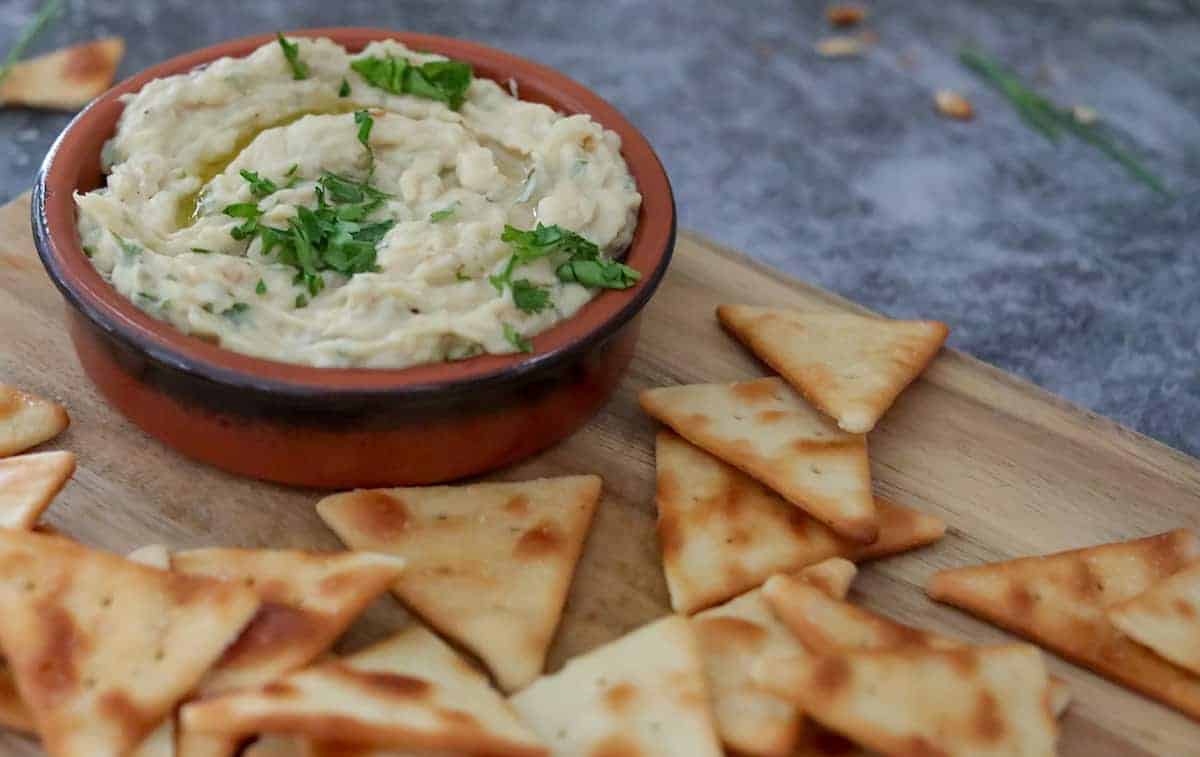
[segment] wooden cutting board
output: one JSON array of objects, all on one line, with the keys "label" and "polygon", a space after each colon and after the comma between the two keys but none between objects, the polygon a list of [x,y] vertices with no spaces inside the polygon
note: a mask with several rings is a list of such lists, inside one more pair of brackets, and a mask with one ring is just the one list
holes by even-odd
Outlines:
[{"label": "wooden cutting board", "polygon": [[[1079,408],[968,356],[947,349],[901,398],[869,438],[873,472],[879,493],[945,518],[950,530],[941,544],[864,567],[856,581],[853,598],[911,624],[982,641],[1002,640],[1004,633],[927,599],[922,588],[934,570],[1147,535],[1183,526],[1200,527],[1200,462]],[[72,449],[79,457],[79,471],[48,512],[49,523],[85,543],[122,552],[153,541],[179,547],[215,546],[337,548],[341,545],[313,512],[320,494],[237,478],[181,457],[141,432],[104,403],[81,371],[63,327],[64,303],[39,264],[30,239],[28,195],[0,209],[0,380],[59,399],[71,412],[71,429],[46,447]],[[551,656],[550,668],[669,611],[655,535],[653,438],[656,424],[640,412],[635,397],[645,387],[683,383],[730,381],[765,375],[766,369],[719,329],[712,311],[719,302],[740,302],[818,310],[857,310],[861,308],[688,233],[681,236],[670,273],[645,315],[639,352],[614,398],[584,430],[545,454],[494,477],[507,480],[593,471],[605,479],[605,491]],[[1076,699],[1063,723],[1061,753],[1080,757],[1196,754],[1200,747],[1200,724],[1048,654],[1051,669],[1068,680]],[[356,625],[342,645],[351,648],[393,630],[407,618],[395,602],[385,597]],[[31,741],[3,734],[0,753],[35,754]]]}]

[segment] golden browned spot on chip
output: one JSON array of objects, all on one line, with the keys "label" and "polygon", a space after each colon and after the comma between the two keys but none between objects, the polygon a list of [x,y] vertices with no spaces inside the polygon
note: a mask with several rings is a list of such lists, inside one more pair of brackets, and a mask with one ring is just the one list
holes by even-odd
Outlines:
[{"label": "golden browned spot on chip", "polygon": [[372,690],[381,696],[389,696],[400,699],[424,699],[429,697],[432,692],[432,686],[427,680],[401,674],[359,670],[347,667],[340,667],[339,674],[354,681],[360,685]]},{"label": "golden browned spot on chip", "polygon": [[819,691],[825,692],[829,695],[836,695],[842,690],[846,688],[850,682],[851,672],[848,664],[843,657],[827,657],[820,660],[816,665],[811,677],[812,686]]},{"label": "golden browned spot on chip", "polygon": [[1073,573],[1068,588],[1080,598],[1086,601],[1090,601],[1100,596],[1103,589],[1103,582],[1091,569],[1087,562],[1083,560],[1078,560],[1073,563]]},{"label": "golden browned spot on chip", "polygon": [[[172,600],[179,605],[185,606],[197,601],[209,602],[217,600],[213,593],[214,585],[210,579],[195,577],[179,573],[170,572],[164,574],[166,578],[166,589]],[[147,570],[155,570],[151,568],[143,568]]]},{"label": "golden browned spot on chip", "polygon": [[1036,604],[1036,600],[1029,588],[1021,584],[1014,584],[1009,587],[1007,592],[1006,603],[1014,614],[1019,617],[1026,618],[1032,616]]},{"label": "golden browned spot on chip", "polygon": [[997,742],[1004,738],[1007,728],[998,703],[992,693],[985,691],[979,695],[973,716],[973,727],[980,740],[986,742]]},{"label": "golden browned spot on chip", "polygon": [[616,713],[624,713],[637,697],[637,688],[629,682],[621,682],[607,689],[603,696],[605,705],[611,710]]},{"label": "golden browned spot on chip", "polygon": [[136,741],[146,735],[154,725],[125,693],[120,691],[110,690],[102,694],[98,701],[98,710],[105,718],[117,723],[119,728],[128,736],[130,741]]},{"label": "golden browned spot on chip", "polygon": [[509,514],[515,516],[523,516],[528,514],[530,502],[528,497],[523,494],[519,494],[509,499],[502,508]]},{"label": "golden browned spot on chip", "polygon": [[718,616],[703,619],[705,632],[726,640],[732,640],[736,643],[745,646],[753,646],[761,644],[766,639],[768,632],[761,626],[753,622],[741,618],[729,616]]},{"label": "golden browned spot on chip", "polygon": [[1163,576],[1178,572],[1186,565],[1200,558],[1200,554],[1195,554],[1194,538],[1188,530],[1177,530],[1162,534],[1150,540],[1153,549],[1151,563],[1159,568]]},{"label": "golden browned spot on chip", "polygon": [[772,378],[752,381],[740,382],[732,385],[733,394],[748,402],[758,402],[770,400],[775,398],[776,382]]},{"label": "golden browned spot on chip", "polygon": [[677,515],[660,512],[657,527],[660,549],[665,557],[677,554],[682,547],[683,539]]},{"label": "golden browned spot on chip", "polygon": [[681,495],[681,485],[679,479],[673,471],[662,470],[661,467],[657,476],[656,491],[656,495],[659,501],[677,501]]},{"label": "golden browned spot on chip", "polygon": [[[318,594],[325,596],[338,597],[352,589],[356,584],[358,577],[352,572],[342,572],[329,575],[322,579],[317,588]],[[263,596],[269,596],[264,593]]]},{"label": "golden browned spot on chip", "polygon": [[636,743],[630,740],[626,736],[615,734],[606,738],[594,746],[588,757],[641,757],[643,753]]},{"label": "golden browned spot on chip", "polygon": [[247,667],[256,665],[264,658],[273,658],[281,646],[291,646],[300,640],[314,635],[319,632],[322,621],[322,617],[291,606],[269,601],[263,603],[252,620],[239,636],[226,650],[219,663],[223,667]]},{"label": "golden browned spot on chip", "polygon": [[13,391],[5,391],[0,387],[0,421],[13,415],[18,411],[22,404],[22,399],[20,393]]},{"label": "golden browned spot on chip", "polygon": [[[946,658],[950,663],[959,673],[965,677],[970,677],[977,674],[979,663],[979,657],[972,649],[968,647],[957,649],[952,649],[945,652]],[[918,654],[924,650],[916,650]]]},{"label": "golden browned spot on chip", "polygon": [[276,680],[268,683],[263,686],[262,691],[265,695],[278,698],[290,698],[300,694],[299,690],[291,683]]},{"label": "golden browned spot on chip", "polygon": [[462,728],[470,728],[478,725],[478,721],[475,716],[463,711],[455,709],[438,709],[436,712],[437,717],[443,721],[454,724]]},{"label": "golden browned spot on chip", "polygon": [[58,702],[74,693],[80,685],[80,675],[77,665],[78,656],[86,655],[91,646],[91,639],[77,628],[71,616],[60,606],[47,603],[37,608],[44,626],[48,631],[41,650],[29,663],[32,684],[29,696],[37,698],[37,704],[47,707],[57,706]]},{"label": "golden browned spot on chip", "polygon": [[1197,615],[1194,606],[1187,601],[1181,598],[1176,598],[1174,601],[1173,606],[1176,612],[1185,618],[1190,619],[1195,619]]},{"label": "golden browned spot on chip", "polygon": [[553,523],[548,521],[543,521],[524,533],[518,542],[514,550],[514,556],[518,558],[537,558],[552,554],[561,550],[565,544],[565,539]]},{"label": "golden browned spot on chip", "polygon": [[68,79],[86,81],[98,74],[107,76],[112,67],[109,58],[105,53],[105,45],[102,41],[71,48],[63,69],[63,73]]},{"label": "golden browned spot on chip", "polygon": [[356,493],[351,511],[355,526],[361,533],[385,538],[397,535],[405,531],[410,519],[408,510],[403,500],[381,491],[371,490]]},{"label": "golden browned spot on chip", "polygon": [[952,757],[948,753],[937,747],[921,736],[914,736],[911,741],[910,745],[902,751],[897,753],[900,757]]},{"label": "golden browned spot on chip", "polygon": [[756,418],[760,423],[767,424],[775,423],[788,417],[788,413],[778,410],[767,410],[761,412],[756,415]]}]

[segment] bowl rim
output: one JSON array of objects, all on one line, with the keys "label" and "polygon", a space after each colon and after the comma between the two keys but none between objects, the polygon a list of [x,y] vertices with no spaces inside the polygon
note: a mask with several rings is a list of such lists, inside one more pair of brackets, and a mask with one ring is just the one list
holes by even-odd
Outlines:
[{"label": "bowl rim", "polygon": [[444,395],[448,391],[512,385],[573,362],[617,331],[641,311],[661,282],[673,253],[676,231],[675,200],[664,168],[645,137],[611,105],[587,88],[555,70],[489,46],[449,37],[366,27],[327,27],[283,32],[288,37],[326,37],[354,51],[375,40],[396,39],[413,48],[435,52],[472,63],[478,75],[500,81],[515,80],[522,98],[546,103],[565,113],[585,113],[622,138],[622,153],[643,197],[634,235],[624,259],[644,274],[633,288],[600,292],[573,316],[532,337],[534,352],[481,356],[461,361],[424,364],[400,369],[327,368],[279,362],[245,355],[203,341],[143,312],[106,282],[85,256],[78,234],[73,194],[88,171],[99,166],[99,151],[77,158],[81,140],[103,128],[103,142],[111,136],[123,107],[120,96],[137,91],[152,79],[182,73],[222,57],[242,57],[276,38],[274,33],[239,38],[189,52],[150,67],[112,87],[73,118],[50,148],[36,176],[31,212],[35,245],[48,273],[68,301],[102,331],[160,363],[222,385],[294,398],[406,396],[417,399]]}]

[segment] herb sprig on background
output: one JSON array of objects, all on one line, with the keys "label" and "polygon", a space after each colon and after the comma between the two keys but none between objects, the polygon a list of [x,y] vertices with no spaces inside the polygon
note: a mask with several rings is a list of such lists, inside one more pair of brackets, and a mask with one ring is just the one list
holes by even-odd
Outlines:
[{"label": "herb sprig on background", "polygon": [[63,0],[48,0],[29,23],[22,31],[19,37],[0,64],[0,83],[6,78],[15,63],[22,58],[26,50],[36,37],[41,34],[50,23],[59,15]]},{"label": "herb sprig on background", "polygon": [[1051,142],[1058,144],[1065,132],[1096,148],[1123,167],[1130,176],[1169,198],[1171,194],[1161,179],[1142,165],[1130,151],[1119,145],[1101,124],[1082,121],[1070,108],[1059,107],[1051,100],[1027,87],[1014,72],[977,49],[967,48],[960,51],[959,56],[961,63],[999,91],[1010,103],[1024,122]]}]

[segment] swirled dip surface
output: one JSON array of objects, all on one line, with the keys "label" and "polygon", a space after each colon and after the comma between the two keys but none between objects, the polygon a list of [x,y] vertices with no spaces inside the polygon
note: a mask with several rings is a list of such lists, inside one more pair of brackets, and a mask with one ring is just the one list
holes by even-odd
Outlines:
[{"label": "swirled dip surface", "polygon": [[[490,79],[473,79],[457,112],[442,102],[373,86],[350,65],[358,58],[392,58],[418,64],[443,58],[415,52],[394,41],[379,42],[354,55],[327,39],[297,39],[306,78],[297,78],[281,44],[267,44],[246,58],[218,60],[201,70],[153,81],[127,100],[116,134],[104,150],[107,186],[76,197],[83,245],[100,273],[141,309],[181,330],[249,355],[314,366],[395,368],[486,353],[513,353],[529,337],[570,316],[598,292],[555,273],[562,261],[546,256],[521,265],[518,276],[548,294],[542,307],[519,307],[512,289],[489,280],[504,269],[514,250],[501,238],[506,225],[529,230],[539,223],[575,232],[598,247],[603,261],[621,253],[631,239],[641,198],[620,153],[619,138],[583,115],[565,116],[543,105],[521,101]],[[225,213],[230,206],[257,205],[261,225],[287,230],[303,208],[318,209],[321,177],[331,173],[368,184],[386,195],[360,224],[394,222],[377,242],[372,270],[348,274],[323,269],[318,287],[303,278],[258,236],[234,233],[246,220]],[[258,195],[243,171],[270,181],[275,191]],[[359,138],[363,110],[373,122],[366,142]]]}]

